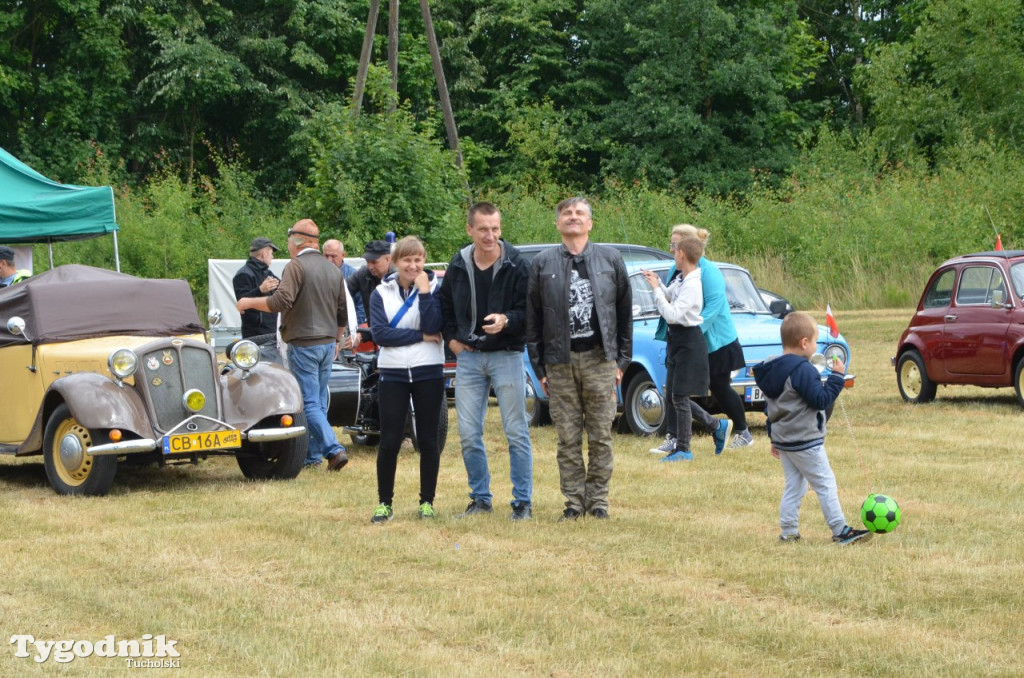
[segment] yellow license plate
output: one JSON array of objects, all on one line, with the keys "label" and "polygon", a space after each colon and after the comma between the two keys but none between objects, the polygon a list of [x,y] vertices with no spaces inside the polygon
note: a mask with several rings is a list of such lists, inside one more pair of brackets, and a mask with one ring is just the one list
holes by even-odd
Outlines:
[{"label": "yellow license plate", "polygon": [[173,454],[183,454],[213,450],[229,449],[241,447],[241,435],[239,430],[228,430],[222,431],[171,435],[163,437],[163,451],[164,455]]}]

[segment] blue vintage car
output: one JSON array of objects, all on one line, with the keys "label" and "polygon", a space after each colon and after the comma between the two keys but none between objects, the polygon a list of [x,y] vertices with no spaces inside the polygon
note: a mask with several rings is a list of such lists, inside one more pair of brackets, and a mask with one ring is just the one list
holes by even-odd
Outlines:
[{"label": "blue vintage car", "polygon": [[[627,260],[633,299],[634,336],[632,362],[625,372],[618,394],[621,413],[619,431],[645,435],[662,433],[665,421],[665,405],[662,389],[666,379],[665,357],[666,343],[654,339],[659,317],[652,289],[640,273],[641,268],[655,271],[665,280],[673,263],[669,258],[645,261]],[[764,398],[754,381],[750,368],[765,359],[782,353],[780,334],[781,318],[789,306],[785,300],[777,300],[769,307],[746,269],[732,264],[716,262],[726,281],[727,295],[740,342],[743,347],[747,368],[734,371],[732,383],[735,390],[743,399],[748,411],[764,411]],[[825,326],[819,326],[818,351],[825,359],[816,361],[823,372],[823,379],[829,374],[824,362],[833,356],[841,359],[847,367],[847,388],[853,385],[854,377],[850,371],[850,349],[842,335],[833,339]],[[527,411],[532,423],[538,425],[547,422],[547,400],[527,356],[524,351],[524,364],[527,375]],[[711,396],[697,401],[711,412],[721,411]]]}]

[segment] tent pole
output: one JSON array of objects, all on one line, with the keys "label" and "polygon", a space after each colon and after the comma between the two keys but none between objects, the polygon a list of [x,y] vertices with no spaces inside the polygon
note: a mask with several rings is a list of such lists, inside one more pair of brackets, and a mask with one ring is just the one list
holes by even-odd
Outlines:
[{"label": "tent pole", "polygon": [[120,266],[118,244],[117,231],[112,231],[114,248],[115,264],[115,268],[116,272],[121,272]]},{"label": "tent pole", "polygon": [[54,266],[53,257],[52,240],[47,240],[48,247],[49,269],[53,270]]}]

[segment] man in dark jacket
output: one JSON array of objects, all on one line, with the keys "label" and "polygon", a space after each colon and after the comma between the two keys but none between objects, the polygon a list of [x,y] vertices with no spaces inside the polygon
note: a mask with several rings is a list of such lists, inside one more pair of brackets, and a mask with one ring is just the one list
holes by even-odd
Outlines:
[{"label": "man in dark jacket", "polygon": [[[526,339],[534,369],[549,396],[549,410],[558,434],[557,460],[559,465],[561,491],[566,499],[562,520],[576,520],[585,512],[598,519],[608,518],[608,491],[613,464],[611,428],[616,411],[615,389],[632,358],[632,298],[627,272],[621,255],[615,249],[588,242],[592,224],[591,205],[582,197],[563,200],[556,208],[556,224],[562,238],[562,246],[547,249],[533,258],[528,287]],[[582,456],[582,434],[587,431],[589,469]]]},{"label": "man in dark jacket", "polygon": [[[281,280],[268,268],[278,250],[269,238],[261,237],[253,240],[249,250],[249,259],[236,273],[232,280],[236,301],[246,297],[269,297],[277,288]],[[277,314],[252,309],[242,312],[241,317],[242,338],[250,338],[256,336],[277,334]]]},{"label": "man in dark jacket", "polygon": [[363,257],[367,263],[346,279],[349,291],[352,296],[361,300],[357,304],[357,322],[361,324],[368,321],[368,317],[360,314],[360,307],[368,313],[370,296],[386,275],[391,272],[391,246],[386,241],[374,240],[366,244]]},{"label": "man in dark jacket", "polygon": [[455,397],[462,453],[468,476],[471,501],[463,516],[492,512],[492,499],[487,455],[483,440],[484,420],[492,386],[497,397],[510,455],[510,477],[513,487],[512,520],[531,518],[532,473],[532,452],[525,410],[525,379],[522,360],[525,330],[525,314],[528,271],[526,262],[515,248],[501,240],[501,214],[493,204],[481,201],[469,209],[466,231],[473,242],[452,256],[439,293],[444,325],[443,334],[448,346],[457,357]]}]

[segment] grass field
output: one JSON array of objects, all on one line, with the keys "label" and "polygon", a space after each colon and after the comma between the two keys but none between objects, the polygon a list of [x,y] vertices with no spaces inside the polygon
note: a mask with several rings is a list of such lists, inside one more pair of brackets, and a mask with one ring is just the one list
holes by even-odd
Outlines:
[{"label": "grass field", "polygon": [[[247,483],[230,457],[182,467],[121,469],[110,497],[94,499],[59,498],[47,487],[41,462],[0,458],[0,516],[4,580],[0,588],[0,615],[6,635],[29,634],[40,640],[140,639],[147,633],[177,640],[181,676],[609,676],[644,675],[789,676],[1019,676],[1024,674],[1021,640],[1024,623],[1024,504],[1020,410],[1011,390],[941,389],[935,403],[914,407],[901,402],[889,361],[910,310],[840,313],[838,323],[853,347],[857,386],[843,395],[833,417],[827,445],[848,520],[857,527],[860,503],[869,492],[889,493],[901,503],[904,521],[894,533],[847,547],[833,545],[813,494],[803,504],[800,544],[777,542],[781,468],[769,455],[762,415],[751,416],[756,446],[714,457],[709,437],[695,439],[696,462],[666,466],[646,451],[656,441],[618,435],[609,521],[555,522],[561,511],[552,427],[535,430],[534,520],[521,525],[508,522],[508,455],[492,454],[494,515],[461,520],[467,489],[454,425],[442,463],[434,522],[417,521],[417,458],[404,452],[399,462],[395,520],[382,526],[368,522],[376,501],[374,451],[350,447],[353,461],[340,473],[304,472],[295,482]],[[131,669],[124,659],[91,656],[63,664],[16,657],[13,643],[0,656],[0,675],[118,675]],[[489,447],[501,450],[499,417],[494,407],[488,416]]]}]

